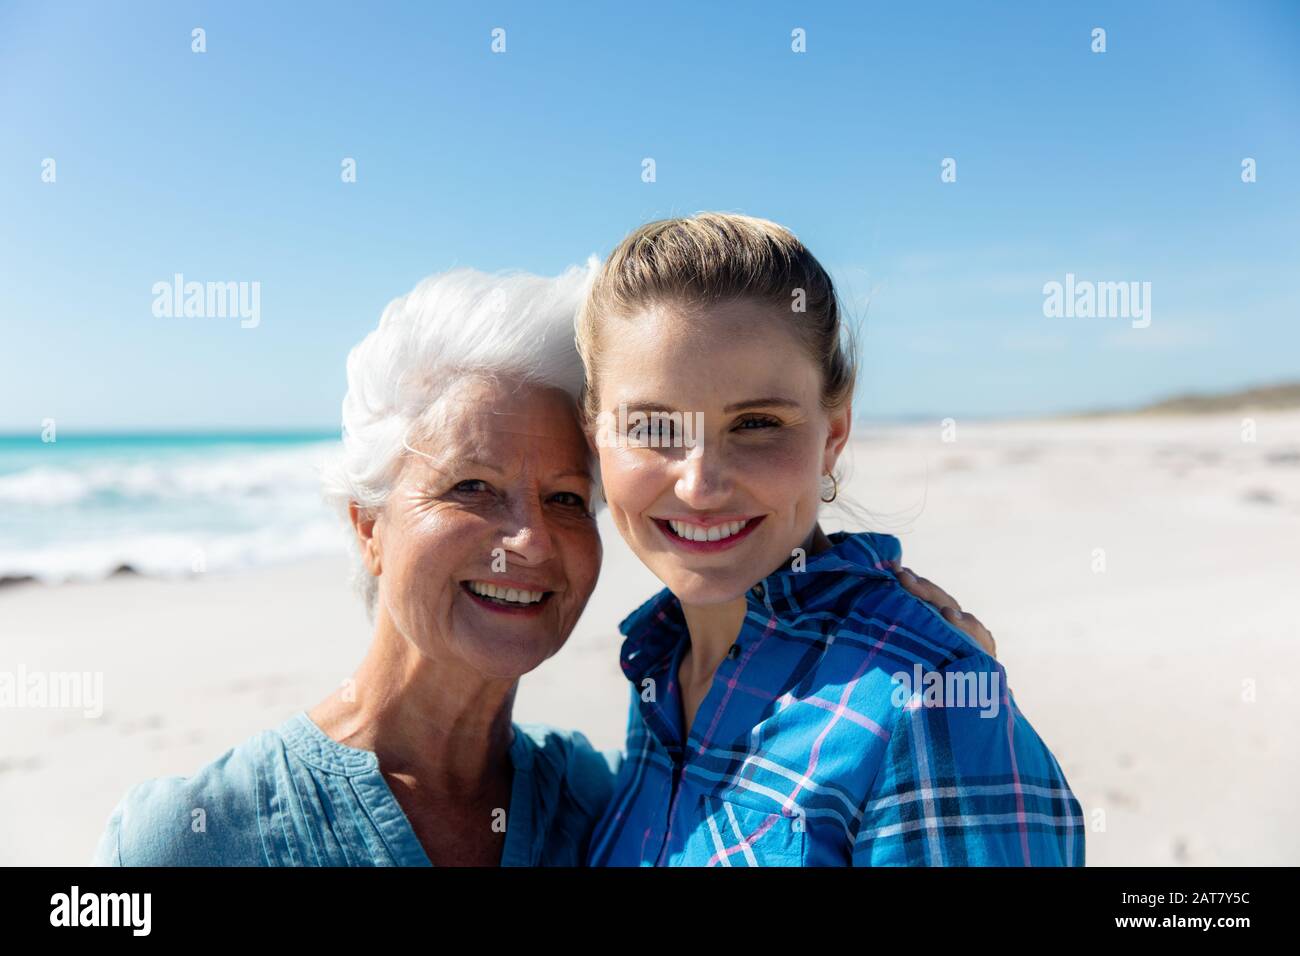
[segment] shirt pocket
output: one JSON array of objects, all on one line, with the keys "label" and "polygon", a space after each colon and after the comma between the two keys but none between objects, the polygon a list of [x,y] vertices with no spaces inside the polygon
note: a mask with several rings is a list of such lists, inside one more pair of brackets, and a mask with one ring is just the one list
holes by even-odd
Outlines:
[{"label": "shirt pocket", "polygon": [[804,818],[770,805],[766,807],[751,806],[707,793],[702,799],[709,854],[706,866],[804,866],[806,828]]}]

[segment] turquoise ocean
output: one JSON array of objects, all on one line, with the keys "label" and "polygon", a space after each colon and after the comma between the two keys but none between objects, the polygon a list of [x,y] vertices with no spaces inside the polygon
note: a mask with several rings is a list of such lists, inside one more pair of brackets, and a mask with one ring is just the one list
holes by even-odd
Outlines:
[{"label": "turquoise ocean", "polygon": [[272,434],[130,434],[56,435],[56,441],[44,442],[40,434],[0,435],[0,581],[33,578],[52,583],[103,578],[125,568],[144,575],[175,576],[249,568],[346,551],[346,536],[340,520],[322,502],[319,487],[320,466],[338,449],[337,433],[304,432]]}]

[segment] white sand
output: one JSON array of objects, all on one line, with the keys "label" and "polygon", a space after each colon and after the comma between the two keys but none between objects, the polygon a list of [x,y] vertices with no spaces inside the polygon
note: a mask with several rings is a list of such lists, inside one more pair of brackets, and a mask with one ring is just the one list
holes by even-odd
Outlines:
[{"label": "white sand", "polygon": [[[1241,416],[957,425],[957,442],[944,443],[939,425],[862,431],[853,450],[856,476],[843,493],[875,516],[873,528],[901,535],[907,564],[946,587],[994,630],[1018,703],[1059,759],[1089,818],[1088,864],[1294,864],[1300,862],[1300,827],[1291,814],[1300,777],[1298,671],[1300,663],[1300,413],[1260,413],[1257,442],[1241,441]],[[190,771],[251,734],[313,704],[349,673],[369,641],[364,612],[347,587],[343,558],[242,574],[173,582],[130,578],[65,587],[19,586],[0,590],[0,671],[102,671],[105,712],[95,720],[68,709],[0,709],[0,864],[77,864],[87,861],[110,808],[131,784],[148,777]],[[617,664],[618,620],[658,587],[603,518],[606,558],[599,588],[568,646],[521,685],[515,718],[580,728],[600,747],[621,742],[628,692]],[[1104,549],[1105,571],[1093,571],[1096,548]]]}]

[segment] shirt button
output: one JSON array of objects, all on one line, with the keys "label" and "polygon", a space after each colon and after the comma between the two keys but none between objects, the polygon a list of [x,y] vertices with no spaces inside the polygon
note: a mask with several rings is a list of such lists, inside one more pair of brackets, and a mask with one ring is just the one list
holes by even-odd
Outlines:
[{"label": "shirt button", "polygon": [[728,658],[735,661],[740,655],[741,652],[738,643],[734,643],[730,647],[727,653]]},{"label": "shirt button", "polygon": [[763,600],[765,593],[765,587],[761,583],[751,587],[751,592],[756,599]]}]

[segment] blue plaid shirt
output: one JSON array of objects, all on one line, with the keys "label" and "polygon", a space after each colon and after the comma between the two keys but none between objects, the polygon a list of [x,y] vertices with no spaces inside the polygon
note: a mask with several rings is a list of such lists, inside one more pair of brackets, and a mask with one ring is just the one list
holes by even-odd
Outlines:
[{"label": "blue plaid shirt", "polygon": [[689,639],[680,604],[668,590],[662,591],[623,621],[622,670],[633,684],[626,757],[616,779],[614,796],[593,833],[589,865],[753,866],[758,865],[1084,865],[1084,829],[1081,808],[1056,760],[1016,705],[1001,665],[929,606],[904,590],[887,564],[902,554],[897,538],[875,534],[834,534],[831,549],[774,573],[751,589],[741,631],[684,736],[677,671]]}]

